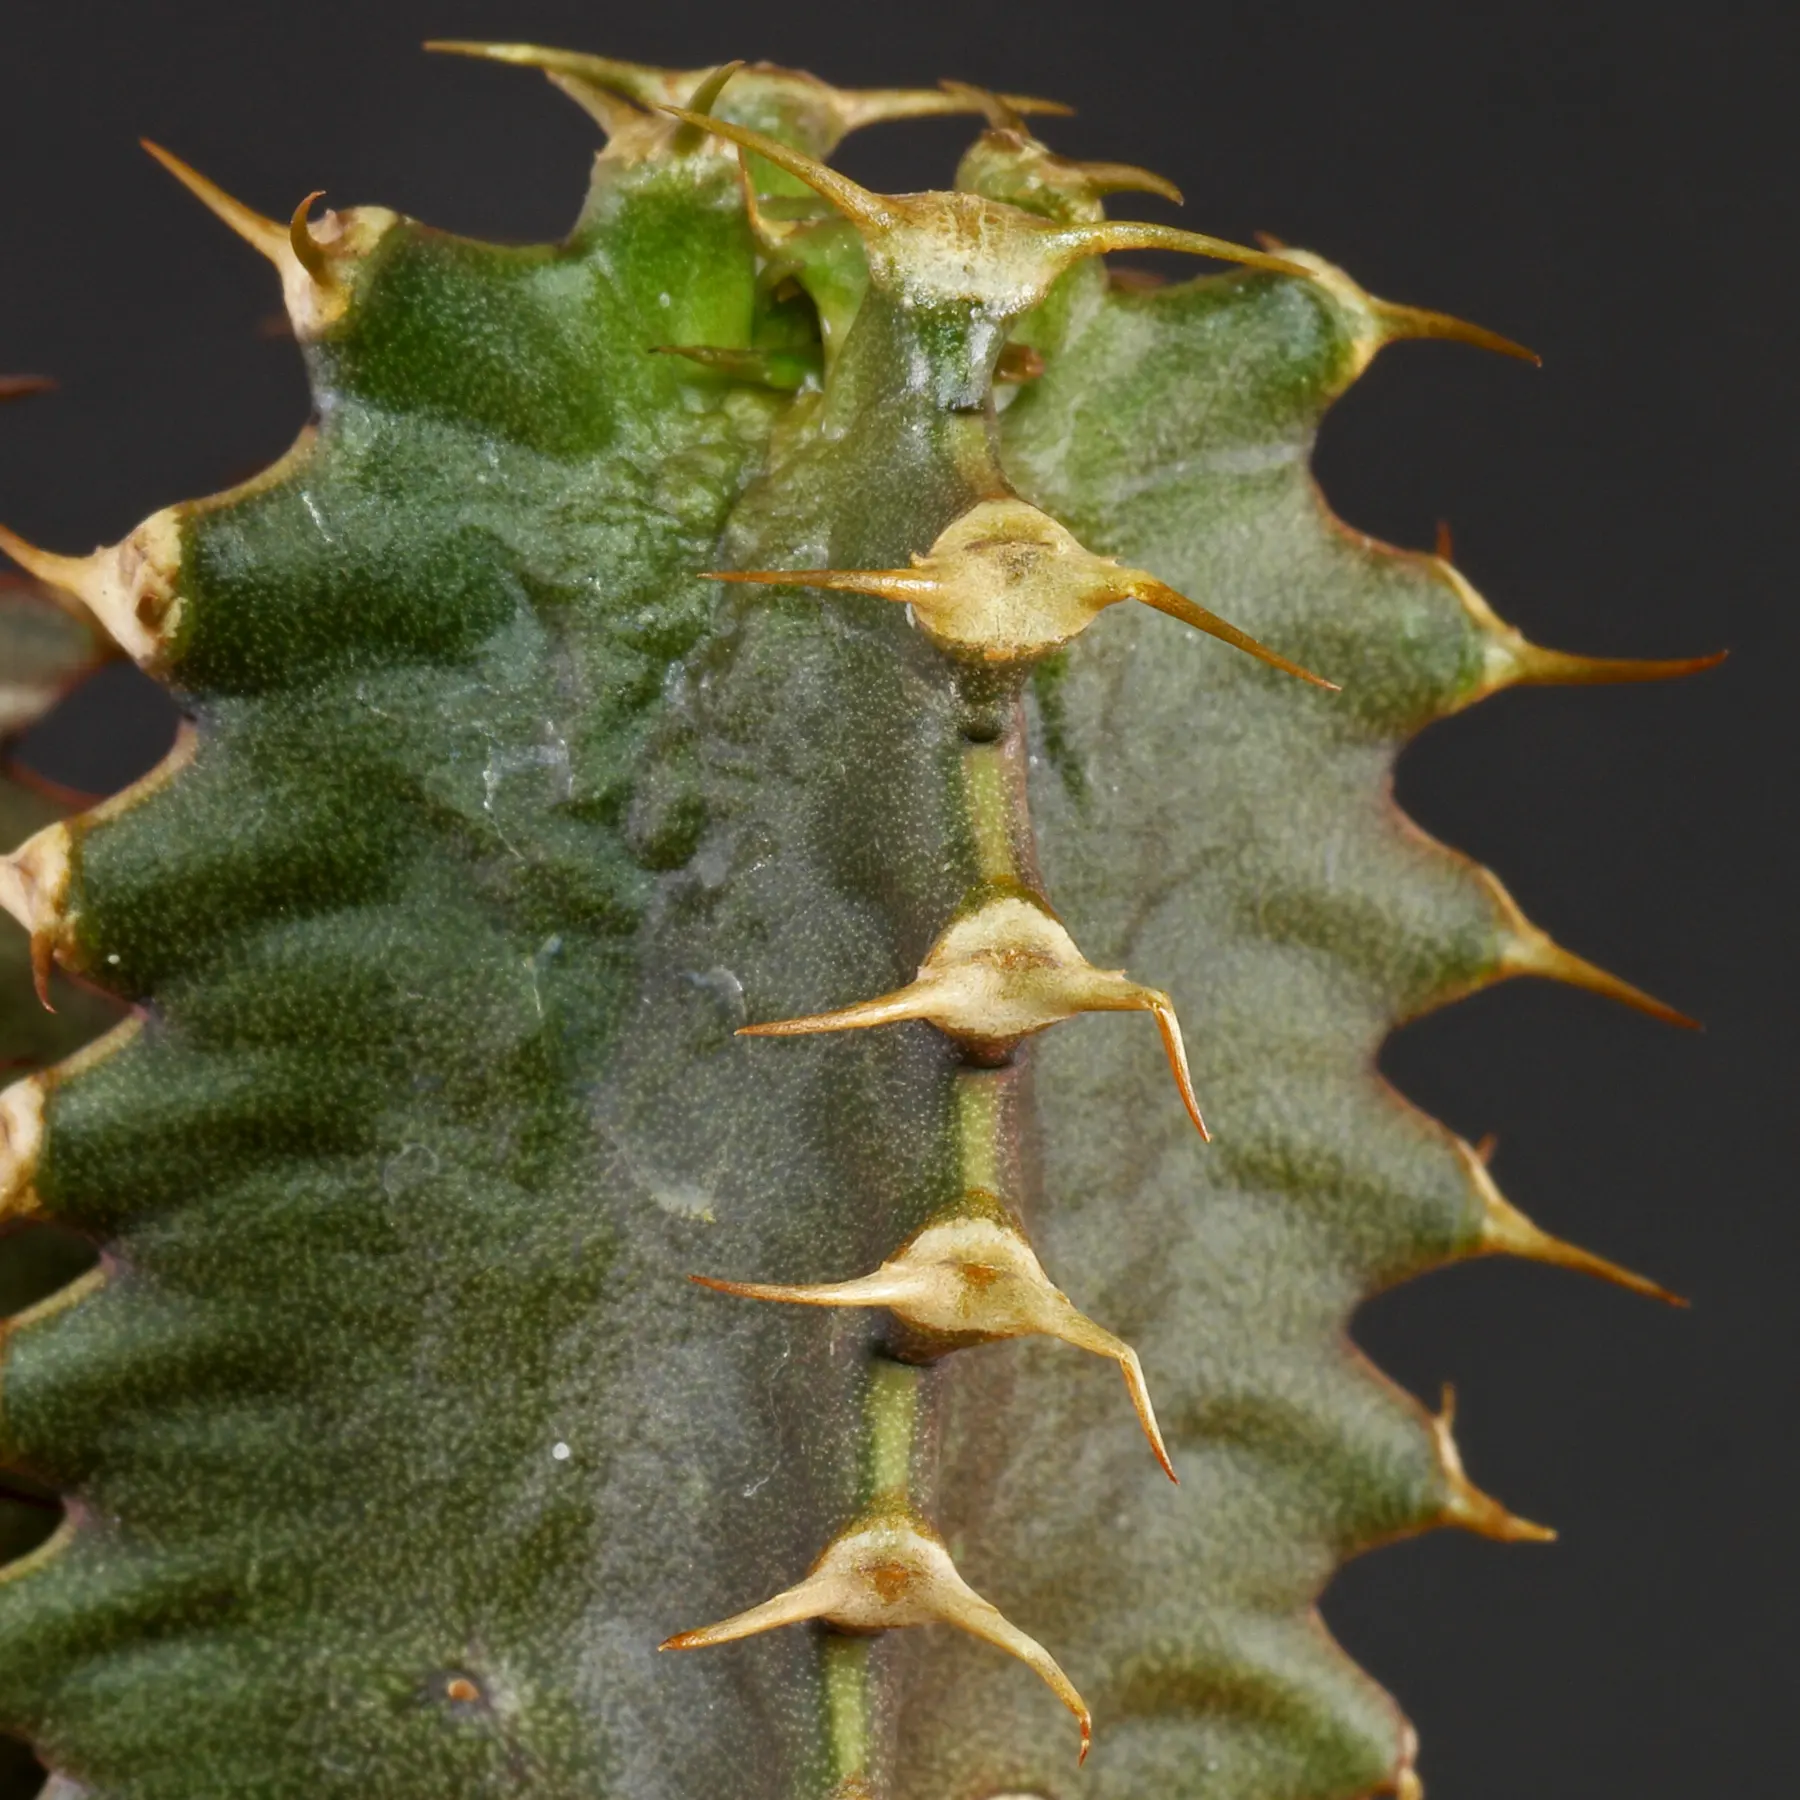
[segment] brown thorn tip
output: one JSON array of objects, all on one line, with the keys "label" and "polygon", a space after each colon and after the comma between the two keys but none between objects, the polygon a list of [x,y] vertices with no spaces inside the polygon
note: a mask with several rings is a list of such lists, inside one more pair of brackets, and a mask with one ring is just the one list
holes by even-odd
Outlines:
[{"label": "brown thorn tip", "polygon": [[1448,563],[1454,561],[1454,546],[1452,529],[1448,521],[1440,519],[1436,526],[1434,545],[1434,553],[1440,561]]},{"label": "brown thorn tip", "polygon": [[52,378],[40,376],[0,376],[0,401],[14,399],[52,390],[57,385]]},{"label": "brown thorn tip", "polygon": [[1402,339],[1433,339],[1461,342],[1542,367],[1542,356],[1515,341],[1482,327],[1448,314],[1384,301],[1372,301],[1386,341]]}]

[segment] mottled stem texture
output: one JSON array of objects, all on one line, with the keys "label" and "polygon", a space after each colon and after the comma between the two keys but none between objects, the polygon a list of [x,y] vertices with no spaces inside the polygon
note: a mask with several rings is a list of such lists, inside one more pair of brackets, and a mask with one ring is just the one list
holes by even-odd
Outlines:
[{"label": "mottled stem texture", "polygon": [[[169,170],[276,267],[317,404],[289,455],[242,488],[160,513],[91,557],[0,538],[21,573],[0,594],[0,732],[18,732],[106,656],[127,655],[170,687],[189,721],[162,767],[97,807],[9,781],[0,900],[23,928],[4,943],[0,1427],[0,1724],[47,1767],[54,1800],[1340,1800],[1421,1792],[1412,1730],[1320,1626],[1315,1602],[1344,1558],[1434,1526],[1543,1538],[1469,1480],[1449,1427],[1356,1356],[1344,1327],[1362,1298],[1452,1261],[1511,1253],[1662,1291],[1537,1227],[1499,1194],[1481,1155],[1384,1086],[1375,1055],[1396,1023],[1512,975],[1551,976],[1667,1012],[1532,925],[1491,875],[1421,835],[1388,798],[1395,753],[1422,726],[1511,684],[1684,673],[1539,650],[1502,623],[1443,555],[1388,549],[1336,523],[1307,468],[1322,412],[1392,339],[1436,337],[1529,354],[1459,320],[1376,299],[1318,256],[1107,218],[1104,195],[1174,190],[1142,169],[1059,158],[1033,132],[1051,103],[964,87],[849,91],[763,64],[674,72],[530,45],[436,46],[542,71],[605,131],[583,217],[561,245],[496,248],[372,208],[263,217],[157,147]],[[980,130],[946,192],[872,194],[824,162],[853,127],[957,111]],[[1189,252],[1226,267],[1163,286],[1107,268],[1107,251]]]}]

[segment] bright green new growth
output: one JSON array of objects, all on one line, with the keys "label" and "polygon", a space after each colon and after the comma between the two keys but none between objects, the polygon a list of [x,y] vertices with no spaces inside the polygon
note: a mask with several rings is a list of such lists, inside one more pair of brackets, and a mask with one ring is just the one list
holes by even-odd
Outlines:
[{"label": "bright green new growth", "polygon": [[[1508,683],[1675,672],[1564,659],[1522,644],[1439,558],[1383,549],[1335,525],[1306,472],[1320,414],[1391,337],[1484,333],[1376,300],[1303,252],[1150,292],[1113,286],[1093,251],[1170,235],[1100,227],[1100,194],[1156,178],[1053,158],[1006,102],[973,92],[849,94],[757,66],[724,82],[520,47],[610,132],[582,221],[564,246],[501,250],[371,211],[275,226],[177,170],[277,263],[310,364],[319,422],[266,478],[151,521],[120,551],[73,563],[7,544],[172,686],[196,724],[164,780],[27,843],[0,877],[38,952],[137,1010],[105,1048],[7,1089],[0,1211],[91,1238],[101,1267],[9,1326],[0,1452],[69,1497],[64,1527],[0,1575],[0,1723],[34,1744],[67,1800],[782,1797],[1326,1800],[1418,1788],[1410,1729],[1321,1631],[1312,1604],[1341,1559],[1433,1525],[1539,1536],[1466,1481],[1448,1431],[1353,1355],[1343,1325],[1376,1289],[1462,1257],[1509,1251],[1642,1283],[1538,1232],[1495,1192],[1477,1155],[1386,1089],[1373,1058],[1395,1022],[1519,972],[1633,993],[1549,944],[1486,874],[1419,836],[1386,798],[1391,760],[1408,734]],[[951,198],[867,196],[809,163],[861,122],[975,106],[990,117]],[[977,505],[1005,529],[907,611],[865,584],[722,585],[704,575],[836,570],[936,581],[917,561]],[[946,1249],[892,1307],[785,1305],[690,1283],[831,1285],[887,1264],[913,1236]],[[940,1018],[772,1042],[733,1034],[902,990],[925,962]],[[1169,997],[1215,1143],[1183,1111],[1150,1020],[1069,1016]],[[1169,589],[1343,687],[1321,693],[1164,614]],[[1115,1374],[1075,1347],[1135,1349],[1181,1486],[1165,1480]],[[824,1552],[799,1624],[716,1646],[704,1628],[796,1586]],[[1001,1329],[1053,1309],[1015,1248],[1016,1224],[1085,1319],[1065,1343]],[[1031,628],[971,649],[931,609],[992,600],[1000,581]],[[1080,540],[1083,583],[1030,548],[1030,507]],[[1100,556],[1167,586],[1110,595]],[[1094,1719],[1086,1769],[1065,1709]],[[1146,1001],[1088,978],[1124,967]]]}]

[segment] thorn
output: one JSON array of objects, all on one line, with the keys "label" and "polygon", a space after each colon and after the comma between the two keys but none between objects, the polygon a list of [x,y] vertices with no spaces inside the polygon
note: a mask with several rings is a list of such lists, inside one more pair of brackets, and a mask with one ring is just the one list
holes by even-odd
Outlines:
[{"label": "thorn", "polygon": [[1094,224],[1067,226],[1051,234],[1068,246],[1071,261],[1086,256],[1138,249],[1164,250],[1211,258],[1312,280],[1312,270],[1289,258],[1180,228],[1143,223],[1105,221]]},{"label": "thorn", "polygon": [[1178,1020],[1168,996],[1158,991],[1147,991],[1148,1005],[1156,1020],[1170,1068],[1184,1106],[1204,1142],[1211,1142],[1211,1136],[1202,1116],[1191,1079],[1191,1075]]},{"label": "thorn", "polygon": [[53,390],[57,384],[51,378],[39,376],[0,376],[0,401],[6,401]]},{"label": "thorn", "polygon": [[1360,376],[1383,346],[1402,339],[1435,338],[1465,342],[1541,366],[1541,358],[1527,348],[1486,329],[1445,314],[1390,302],[1369,294],[1345,272],[1310,250],[1288,249],[1287,258],[1342,309],[1351,339],[1351,355],[1345,382]]},{"label": "thorn", "polygon": [[1180,190],[1167,179],[1134,165],[1102,161],[1084,162],[1054,156],[1029,131],[1018,108],[1009,99],[968,83],[944,78],[939,84],[944,91],[968,102],[968,108],[984,115],[991,132],[1005,134],[1019,141],[1014,148],[1036,153],[1036,157],[1059,173],[1079,181],[1093,196],[1122,190],[1155,193],[1179,205],[1184,203]]},{"label": "thorn", "polygon": [[1520,915],[1503,949],[1498,972],[1502,978],[1530,975],[1568,984],[1611,998],[1661,1021],[1688,1030],[1701,1031],[1701,1023],[1585,959],[1566,950]]},{"label": "thorn", "polygon": [[70,877],[72,840],[67,825],[59,822],[47,827],[27,839],[16,851],[0,860],[0,908],[11,915],[29,934],[32,972],[37,996],[45,1010],[55,1011],[50,995],[50,978],[54,953],[66,925],[65,910]]},{"label": "thorn", "polygon": [[293,253],[289,232],[280,225],[238,201],[182,160],[151,140],[144,138],[139,141],[146,151],[237,235],[280,268],[285,268],[287,257]]},{"label": "thorn", "polygon": [[1120,971],[1102,971],[1086,962],[1066,930],[1040,901],[1020,893],[998,891],[957,915],[929,951],[914,981],[903,989],[835,1011],[738,1028],[739,1036],[787,1036],[860,1029],[908,1020],[924,1020],[981,1055],[1006,1055],[1024,1037],[1085,1012],[1142,1011],[1154,1014],[1182,1100],[1203,1139],[1208,1135],[1194,1096],[1178,1023],[1168,996],[1131,981]]},{"label": "thorn", "polygon": [[[871,279],[924,301],[975,300],[998,318],[1017,317],[1039,302],[1059,273],[1076,261],[1113,250],[1163,249],[1245,263],[1313,279],[1307,267],[1226,241],[1166,226],[1119,222],[1057,224],[1011,206],[961,192],[884,196],[875,194],[813,158],[747,127],[668,105],[661,110],[765,158],[808,185],[851,220],[866,240]],[[984,254],[972,258],[965,248],[971,240],[980,240]]]},{"label": "thorn", "polygon": [[871,1274],[845,1282],[797,1287],[734,1282],[690,1275],[695,1284],[726,1294],[759,1300],[821,1307],[884,1308],[918,1332],[944,1341],[945,1351],[971,1341],[994,1342],[1028,1336],[1049,1336],[1117,1362],[1142,1429],[1160,1465],[1171,1481],[1178,1481],[1156,1420],[1140,1361],[1131,1347],[1084,1316],[1050,1280],[1023,1234],[996,1197],[977,1188],[923,1226]]},{"label": "thorn", "polygon": [[46,1090],[42,1075],[33,1075],[0,1090],[0,1220],[36,1217],[40,1209],[34,1185],[41,1156]]},{"label": "thorn", "polygon": [[891,232],[900,222],[899,215],[883,203],[883,199],[821,162],[756,130],[682,107],[666,105],[659,109],[703,132],[710,132],[762,157],[807,184],[863,230],[879,233]]},{"label": "thorn", "polygon": [[1015,117],[1032,116],[1073,117],[1077,109],[1065,103],[1040,97],[1006,93],[990,93],[959,81],[941,81],[938,89],[895,89],[837,90],[844,110],[846,132],[873,123],[926,117],[986,113],[988,108],[974,97],[980,93]]},{"label": "thorn", "polygon": [[614,147],[631,143],[634,131],[649,139],[655,123],[652,114],[609,89],[556,70],[546,69],[544,73],[550,84],[577,104],[599,126],[609,145]]},{"label": "thorn", "polygon": [[383,235],[399,221],[396,213],[373,207],[326,215],[320,224],[327,238],[322,242],[306,223],[306,214],[321,193],[310,194],[285,226],[258,214],[156,143],[142,138],[141,146],[231,229],[274,264],[281,277],[285,302],[298,339],[311,340],[341,318],[351,302],[348,284],[342,279],[342,267],[367,255]]},{"label": "thorn", "polygon": [[939,86],[945,93],[966,104],[966,108],[983,116],[991,130],[1012,132],[1022,136],[1030,135],[1019,110],[1000,95],[981,87],[952,78],[940,78]]},{"label": "thorn", "polygon": [[1526,640],[1522,633],[1501,618],[1449,560],[1447,528],[1440,526],[1438,557],[1445,576],[1476,630],[1485,638],[1482,669],[1475,685],[1456,701],[1451,710],[1459,710],[1515,685],[1580,685],[1656,681],[1679,678],[1717,667],[1727,659],[1728,651],[1681,659],[1641,659],[1593,657],[1545,649]]},{"label": "thorn", "polygon": [[[597,118],[610,137],[618,135],[618,125],[643,118],[639,109],[673,104],[687,96],[687,105],[694,106],[692,90],[708,71],[679,71],[528,44],[494,44],[463,40],[431,40],[425,50],[537,69]],[[839,89],[802,72],[757,63],[749,72],[767,96],[786,99],[818,136],[820,154],[826,153],[849,132],[880,122],[981,110],[965,99],[934,89]],[[1024,95],[996,96],[1017,113],[1070,115],[1073,109],[1057,102]],[[616,99],[623,112],[610,118],[604,113],[606,99]]]},{"label": "thorn", "polygon": [[1519,1517],[1469,1481],[1452,1434],[1455,1412],[1454,1387],[1444,1384],[1440,1412],[1429,1421],[1448,1493],[1442,1520],[1498,1541],[1515,1542],[1552,1542],[1558,1535],[1553,1529]]},{"label": "thorn", "polygon": [[38,549],[0,525],[0,550],[56,595],[69,597],[94,618],[118,646],[142,665],[156,664],[179,623],[180,603],[174,584],[180,568],[180,531],[172,511],[153,515],[119,545],[101,549],[84,558],[62,556]]},{"label": "thorn", "polygon": [[1150,606],[1240,649],[1273,667],[1326,691],[1341,692],[1340,686],[1279,655],[1245,633],[1161,583],[1150,579],[1135,589],[1134,596]]},{"label": "thorn", "polygon": [[1436,524],[1434,547],[1434,553],[1441,562],[1450,563],[1454,561],[1454,549],[1452,529],[1448,521],[1441,519]]},{"label": "thorn", "polygon": [[1472,1147],[1458,1138],[1455,1147],[1464,1161],[1483,1211],[1478,1253],[1509,1255],[1585,1274],[1684,1310],[1690,1302],[1666,1288],[1611,1261],[1547,1233],[1509,1202],[1498,1188],[1488,1168],[1492,1143],[1491,1137]]},{"label": "thorn", "polygon": [[732,77],[745,66],[744,59],[740,58],[719,65],[697,83],[687,102],[689,109],[698,114],[710,114],[715,103]]},{"label": "thorn", "polygon": [[323,197],[324,190],[317,190],[304,197],[291,216],[288,231],[289,244],[295,258],[311,278],[322,286],[327,285],[331,279],[331,272],[326,254],[312,234],[307,221],[313,205]]},{"label": "thorn", "polygon": [[810,570],[704,571],[697,578],[728,583],[781,586],[802,586],[837,591],[858,592],[917,607],[931,605],[943,586],[936,578],[924,572],[814,569]]},{"label": "thorn", "polygon": [[819,1620],[846,1630],[864,1632],[937,1623],[950,1624],[1007,1652],[1034,1669],[1076,1718],[1081,1734],[1081,1760],[1085,1760],[1091,1740],[1091,1714],[1063,1670],[1040,1644],[1010,1624],[999,1611],[962,1581],[938,1533],[899,1496],[886,1496],[835,1538],[799,1584],[744,1612],[707,1627],[678,1634],[658,1646],[663,1650],[689,1650],[723,1644],[791,1624]]},{"label": "thorn", "polygon": [[1267,251],[1278,253],[1287,251],[1290,247],[1289,242],[1268,231],[1259,230],[1252,233],[1254,242],[1261,248]]},{"label": "thorn", "polygon": [[1497,1134],[1489,1131],[1473,1147],[1473,1153],[1480,1163],[1485,1166],[1491,1163],[1499,1142]]},{"label": "thorn", "polygon": [[1489,330],[1447,314],[1371,298],[1370,302],[1384,342],[1414,339],[1435,339],[1461,342],[1542,367],[1542,357],[1522,345]]},{"label": "thorn", "polygon": [[821,373],[821,357],[816,349],[794,350],[742,349],[670,345],[653,347],[652,354],[678,355],[721,374],[779,392],[794,392],[818,385]]},{"label": "thorn", "polygon": [[866,593],[910,606],[921,630],[944,651],[989,662],[1017,661],[1041,656],[1078,636],[1107,606],[1134,598],[1308,682],[1336,692],[1334,685],[1280,656],[1147,574],[1093,554],[1053,518],[1022,500],[980,501],[946,528],[910,570],[715,571],[703,578]]},{"label": "thorn", "polygon": [[1681,678],[1718,667],[1728,658],[1728,650],[1693,657],[1669,659],[1645,659],[1594,657],[1546,649],[1521,639],[1510,657],[1513,665],[1508,685],[1590,685],[1660,681]]},{"label": "thorn", "polygon": [[1045,360],[1038,350],[1024,343],[1010,342],[1002,348],[994,370],[994,380],[998,383],[1020,384],[1040,379],[1045,369]]},{"label": "thorn", "polygon": [[[710,115],[713,107],[729,81],[745,65],[742,58],[720,65],[702,78],[687,99],[687,107],[695,115]],[[678,154],[692,154],[708,140],[704,129],[688,125],[677,131],[672,141],[672,149]]]},{"label": "thorn", "polygon": [[1099,194],[1128,191],[1150,193],[1166,199],[1179,206],[1185,204],[1184,194],[1173,182],[1164,177],[1135,165],[1101,161],[1071,161],[1068,166],[1079,173],[1093,192]]}]

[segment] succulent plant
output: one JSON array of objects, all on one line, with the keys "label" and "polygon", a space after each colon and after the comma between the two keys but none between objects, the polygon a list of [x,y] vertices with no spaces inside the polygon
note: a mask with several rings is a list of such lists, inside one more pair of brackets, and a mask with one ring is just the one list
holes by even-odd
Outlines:
[{"label": "succulent plant", "polygon": [[[1380,546],[1334,520],[1307,473],[1320,416],[1392,340],[1440,336],[1526,354],[1475,326],[1372,296],[1317,255],[1107,219],[1104,195],[1170,188],[1142,169],[1061,159],[1034,134],[1049,103],[969,89],[848,91],[762,64],[681,73],[527,46],[441,46],[543,70],[606,130],[586,210],[566,243],[520,250],[458,240],[375,207],[265,220],[159,149],[172,172],[277,267],[317,407],[290,455],[244,487],[153,516],[116,547],[74,558],[0,541],[71,620],[4,600],[9,677],[30,625],[45,647],[17,726],[95,657],[89,621],[172,689],[192,722],[166,764],[125,795],[41,827],[0,867],[16,992],[58,970],[130,1009],[122,1024],[4,1090],[0,1208],[65,1278],[6,1328],[0,1439],[27,1552],[0,1571],[0,1725],[32,1743],[65,1800],[497,1796],[1158,1796],[1306,1800],[1421,1791],[1411,1728],[1321,1628],[1314,1602],[1344,1558],[1434,1526],[1543,1538],[1466,1475],[1450,1428],[1352,1352],[1345,1321],[1376,1290],[1461,1258],[1518,1255],[1664,1291],[1539,1229],[1500,1195],[1481,1155],[1386,1087],[1374,1056],[1395,1023],[1511,976],[1559,978],[1679,1017],[1551,940],[1488,873],[1423,837],[1388,797],[1394,755],[1421,726],[1515,683],[1657,678],[1703,664],[1599,662],[1534,647],[1498,619],[1448,559]],[[950,193],[872,194],[824,162],[850,129],[948,111],[981,122]],[[1187,251],[1237,266],[1172,286],[1115,279],[1104,251]],[[87,995],[8,1052],[41,1063],[99,1018]]]}]

